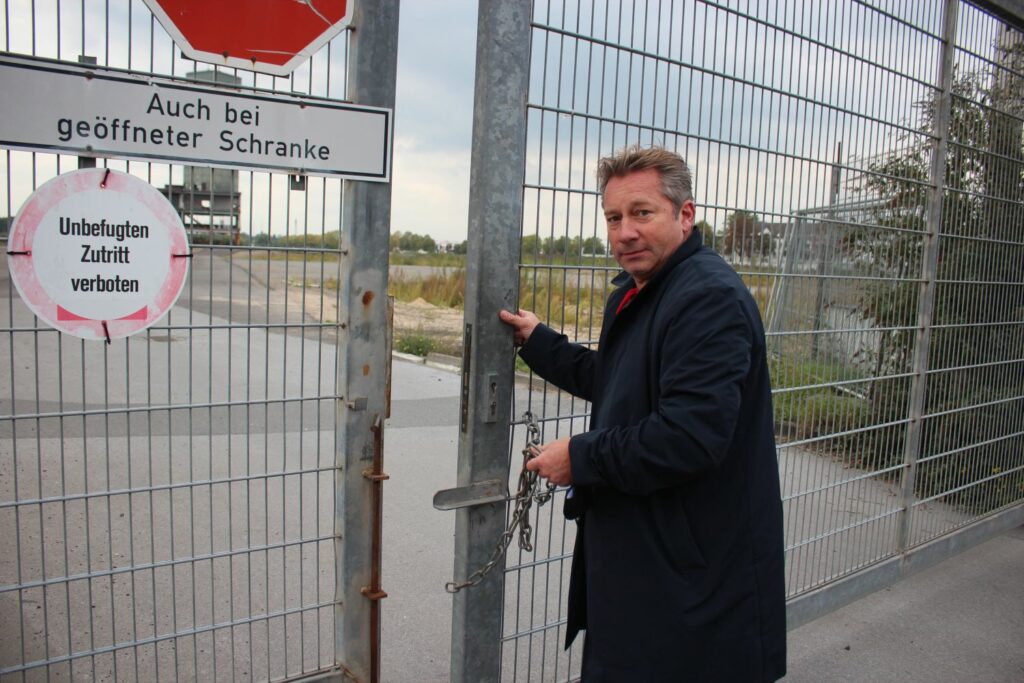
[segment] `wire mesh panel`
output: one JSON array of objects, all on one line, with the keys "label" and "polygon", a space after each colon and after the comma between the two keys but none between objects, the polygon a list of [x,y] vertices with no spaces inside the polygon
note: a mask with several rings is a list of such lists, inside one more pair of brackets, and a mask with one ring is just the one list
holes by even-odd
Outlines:
[{"label": "wire mesh panel", "polygon": [[935,272],[935,309],[928,353],[927,395],[922,414],[922,445],[916,461],[916,498],[908,543],[919,544],[955,526],[951,522],[937,528],[926,524],[929,509],[951,508],[970,518],[1018,504],[1024,495],[1024,267],[1024,35],[969,5],[961,5],[957,24],[946,172],[941,206],[942,218]]},{"label": "wire mesh panel", "polygon": [[[594,171],[599,157],[631,144],[666,146],[684,155],[693,170],[698,229],[743,277],[764,315],[771,356],[774,408],[786,523],[788,595],[796,598],[1024,501],[1022,248],[1024,244],[1022,34],[970,5],[943,2],[622,0],[600,2],[534,1],[519,304],[580,343],[595,346],[611,278],[620,270],[609,255]],[[507,680],[564,680],[579,676],[579,644],[563,653],[568,567],[575,530],[563,521],[558,498],[536,518],[534,548],[507,559],[502,674]],[[589,405],[537,380],[517,394],[514,419],[527,409],[540,416],[544,442],[586,429]],[[944,34],[955,28],[953,58],[943,67]],[[513,427],[512,469],[517,473],[521,424]]]},{"label": "wire mesh panel", "polygon": [[[36,319],[12,289],[5,257],[0,274],[0,377],[0,534],[5,550],[0,559],[0,679],[234,680],[277,679],[321,670],[335,665],[335,480],[338,425],[341,179],[99,159],[99,165],[133,173],[163,192],[184,218],[194,256],[183,293],[168,315],[144,333],[107,344],[64,336]],[[268,91],[344,100],[348,33],[338,36],[286,79],[187,61],[141,1],[3,3],[0,32],[6,52]],[[0,214],[5,239],[10,220],[35,187],[81,163],[73,156],[4,150],[0,170]]]}]

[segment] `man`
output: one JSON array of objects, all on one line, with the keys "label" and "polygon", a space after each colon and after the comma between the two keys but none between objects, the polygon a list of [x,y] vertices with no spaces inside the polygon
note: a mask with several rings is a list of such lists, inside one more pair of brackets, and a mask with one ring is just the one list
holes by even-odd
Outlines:
[{"label": "man", "polygon": [[584,628],[583,681],[774,681],[785,674],[785,619],[782,515],[764,334],[756,304],[735,272],[693,231],[695,211],[689,172],[682,158],[667,150],[630,148],[599,162],[598,176],[610,247],[623,272],[612,281],[618,287],[608,298],[598,350],[590,350],[545,326],[530,311],[500,312],[500,319],[511,326],[522,357],[540,376],[592,403],[591,431],[545,444],[527,466],[557,485],[573,485],[566,499],[565,514],[578,522],[569,596],[566,648]]}]

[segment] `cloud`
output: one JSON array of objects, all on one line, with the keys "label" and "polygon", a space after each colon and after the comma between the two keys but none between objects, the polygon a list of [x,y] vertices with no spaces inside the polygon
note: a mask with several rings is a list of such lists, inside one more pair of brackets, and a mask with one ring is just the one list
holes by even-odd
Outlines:
[{"label": "cloud", "polygon": [[396,137],[393,173],[392,216],[391,221],[393,231],[409,231],[420,234],[429,234],[436,239],[459,242],[466,239],[470,169],[470,156],[468,144],[464,150],[432,148],[411,137]]},{"label": "cloud", "polygon": [[401,7],[396,94],[396,136],[417,137],[421,149],[468,149],[471,139],[475,58],[476,14],[475,3],[463,0],[450,2],[406,3]]},{"label": "cloud", "polygon": [[396,94],[395,142],[392,178],[392,230],[429,234],[439,240],[461,241],[466,238],[468,211],[476,31],[476,3],[470,0],[451,0],[446,2],[406,3],[401,6]]}]

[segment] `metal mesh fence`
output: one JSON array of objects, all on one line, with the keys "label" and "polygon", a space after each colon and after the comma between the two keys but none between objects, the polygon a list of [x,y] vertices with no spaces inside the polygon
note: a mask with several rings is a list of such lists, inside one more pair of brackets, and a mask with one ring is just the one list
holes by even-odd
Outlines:
[{"label": "metal mesh fence", "polygon": [[[98,164],[135,174],[164,192],[184,216],[193,254],[189,278],[176,307],[143,334],[105,344],[62,335],[35,318],[12,289],[5,259],[0,274],[0,377],[0,535],[5,549],[0,564],[0,679],[230,680],[277,679],[332,667],[335,662],[335,491],[339,382],[338,326],[342,184],[341,180],[100,159]],[[145,74],[228,83],[234,87],[345,100],[348,33],[340,35],[286,79],[186,61],[141,1],[4,3],[0,21],[3,51],[35,57],[86,62]],[[35,187],[80,163],[72,156],[5,150],[0,167],[0,218],[13,216]]]},{"label": "metal mesh fence", "polygon": [[[605,296],[618,267],[606,253],[604,224],[593,171],[600,157],[629,144],[659,144],[682,153],[694,171],[698,226],[706,238],[739,272],[762,309],[768,333],[786,524],[788,595],[795,599],[1024,501],[1024,254],[1024,45],[1021,33],[969,4],[937,2],[731,2],[628,0],[589,3],[535,0],[533,11],[519,303],[582,344],[596,345]],[[534,549],[507,560],[502,676],[509,680],[566,680],[578,676],[580,644],[562,652],[573,527],[562,520],[560,498],[537,519]],[[545,441],[585,430],[589,405],[539,381],[517,395],[516,418],[527,408],[541,417]],[[521,425],[513,428],[513,470],[517,472]],[[952,37],[944,69],[944,31]]]}]

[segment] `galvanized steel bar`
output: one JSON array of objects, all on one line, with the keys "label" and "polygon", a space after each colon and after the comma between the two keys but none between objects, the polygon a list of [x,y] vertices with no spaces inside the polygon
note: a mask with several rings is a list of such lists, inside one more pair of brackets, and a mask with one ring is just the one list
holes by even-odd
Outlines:
[{"label": "galvanized steel bar", "polygon": [[[459,441],[458,484],[462,486],[508,477],[510,399],[513,380],[511,332],[496,318],[499,310],[513,308],[517,303],[519,235],[523,209],[522,185],[526,140],[526,103],[530,50],[530,0],[499,2],[479,1],[466,282],[463,416]],[[494,682],[500,679],[501,651],[500,644],[504,587],[502,573],[493,571],[484,581],[453,596],[451,680],[463,683]],[[461,581],[486,563],[505,527],[505,504],[494,503],[456,511],[454,578]]]},{"label": "galvanized steel bar", "polygon": [[[836,220],[835,211],[831,210],[826,214],[826,222],[823,226],[823,234],[819,234],[818,241],[818,283],[815,302],[814,329],[821,329],[824,305],[828,299],[829,279],[825,277],[827,263],[831,260],[834,249],[833,243],[835,232],[831,223]],[[832,167],[831,171],[829,195],[829,207],[834,207],[839,198],[841,172],[839,166],[842,155],[842,142],[837,145],[836,154],[836,162]],[[819,345],[820,335],[815,334],[811,339],[811,355],[813,359],[817,359],[819,355]]]},{"label": "galvanized steel bar", "polygon": [[938,135],[933,144],[929,176],[930,184],[926,221],[927,231],[923,244],[921,282],[918,298],[917,327],[915,341],[914,372],[909,407],[909,418],[904,453],[904,466],[900,497],[901,516],[897,546],[900,552],[905,552],[910,544],[910,533],[917,480],[917,461],[920,456],[924,424],[923,419],[927,397],[929,360],[936,295],[939,248],[944,216],[943,209],[946,191],[946,174],[949,131],[952,111],[955,46],[959,0],[945,0],[943,14],[943,39],[939,56],[939,81],[936,86],[935,101],[935,129]]},{"label": "galvanized steel bar", "polygon": [[[391,194],[390,184],[345,181],[343,204],[343,223],[346,241],[343,260],[347,272],[338,318],[347,321],[346,333],[340,337],[339,383],[344,389],[338,425],[335,528],[336,532],[336,580],[335,645],[338,662],[357,681],[376,681],[379,670],[379,596],[367,593],[374,582],[375,567],[374,554],[379,545],[380,521],[373,490],[379,485],[363,472],[374,467],[375,454],[383,442],[382,426],[387,410],[385,388],[391,352],[379,342],[387,337],[388,268]],[[386,0],[372,4],[356,3],[349,59],[348,84],[350,99],[358,104],[393,108],[395,100],[399,6],[397,0]]]}]

